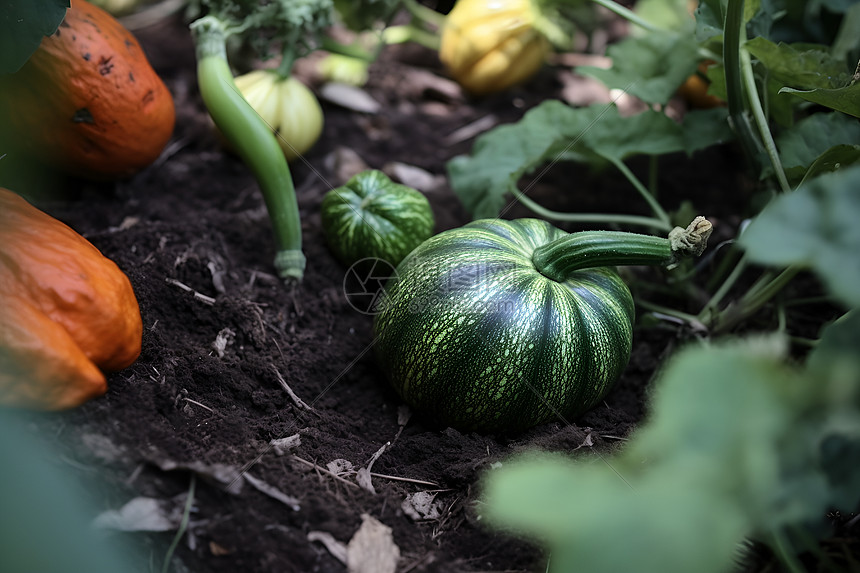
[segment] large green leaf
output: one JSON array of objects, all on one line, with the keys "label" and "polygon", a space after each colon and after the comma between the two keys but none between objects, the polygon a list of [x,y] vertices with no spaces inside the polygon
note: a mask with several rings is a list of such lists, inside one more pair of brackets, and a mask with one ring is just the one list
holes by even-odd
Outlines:
[{"label": "large green leaf", "polygon": [[802,120],[792,127],[782,132],[776,139],[782,165],[791,180],[798,182],[805,176],[808,169],[824,153],[837,146],[844,146],[838,156],[830,159],[846,163],[852,163],[850,147],[860,145],[860,123],[848,120],[841,114],[831,113],[816,113]]},{"label": "large green leaf", "polygon": [[2,0],[0,4],[0,74],[12,73],[18,70],[39,46],[43,37],[54,33],[63,19],[70,4],[70,0]]},{"label": "large green leaf", "polygon": [[722,37],[725,16],[724,15],[720,0],[700,0],[694,14],[696,22],[696,26],[695,39],[700,42],[704,42],[718,39]]},{"label": "large green leaf", "polygon": [[691,36],[664,32],[629,38],[608,48],[607,53],[613,63],[612,68],[581,67],[576,70],[583,74],[593,76],[611,88],[624,90],[648,103],[666,104],[687,77],[695,71],[699,58],[697,51],[698,46]]},{"label": "large green leaf", "polygon": [[[690,33],[694,31],[696,25],[695,21],[690,15],[688,10],[689,4],[688,0],[639,0],[635,5],[635,13],[646,21],[660,28],[677,32]],[[643,33],[641,28],[633,27],[631,33],[640,35]]]},{"label": "large green leaf", "polygon": [[550,100],[528,111],[520,122],[498,127],[479,137],[473,147],[471,156],[458,156],[448,162],[447,169],[452,187],[468,211],[476,218],[496,217],[505,203],[505,195],[515,187],[520,177],[546,161],[554,160],[561,153],[575,145],[578,139],[596,120],[600,112],[598,108],[592,107],[575,110],[559,101]]},{"label": "large green leaf", "polygon": [[857,222],[860,218],[860,166],[852,166],[808,180],[795,191],[778,197],[755,218],[739,239],[752,261],[775,266],[801,265],[814,269],[835,296],[853,308],[860,306],[860,228]]},{"label": "large green leaf", "polygon": [[722,111],[695,112],[688,114],[683,125],[679,125],[662,113],[650,111],[628,117],[620,116],[616,107],[599,105],[582,108],[573,108],[555,100],[549,100],[528,111],[519,122],[498,127],[478,138],[470,156],[458,156],[449,161],[447,165],[451,186],[474,218],[496,217],[505,203],[505,195],[513,190],[522,176],[546,163],[572,159],[602,163],[607,159],[619,161],[638,154],[657,155],[682,151],[689,153],[726,140],[731,136]]},{"label": "large green leaf", "polygon": [[847,85],[851,77],[851,70],[847,69],[844,61],[834,58],[826,47],[806,45],[775,44],[763,37],[756,37],[746,43],[745,48],[762,63],[776,80],[797,89],[835,89]]},{"label": "large green leaf", "polygon": [[841,112],[860,118],[860,81],[849,86],[837,89],[823,89],[799,90],[785,87],[780,90],[780,93],[786,93],[795,95],[805,100],[822,105]]},{"label": "large green leaf", "polygon": [[838,145],[828,149],[817,158],[806,170],[803,176],[803,182],[828,172],[832,172],[845,167],[860,163],[860,145]]},{"label": "large green leaf", "polygon": [[734,139],[734,133],[728,121],[728,109],[724,107],[710,109],[690,111],[685,115],[683,125],[683,136],[685,149],[688,154],[718,144],[726,143]]}]

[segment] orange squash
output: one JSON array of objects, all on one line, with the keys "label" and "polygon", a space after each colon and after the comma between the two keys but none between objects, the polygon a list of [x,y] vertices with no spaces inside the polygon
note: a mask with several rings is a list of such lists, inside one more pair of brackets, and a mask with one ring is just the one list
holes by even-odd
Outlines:
[{"label": "orange squash", "polygon": [[132,364],[141,353],[142,322],[136,297],[127,276],[92,244],[65,224],[37,209],[13,192],[0,188],[0,404],[49,410],[73,407],[106,391],[104,372],[120,370]]},{"label": "orange squash", "polygon": [[72,0],[64,21],[53,35],[43,38],[40,46],[20,71],[0,78],[0,125],[5,120],[17,143],[28,153],[48,164],[70,173],[94,179],[108,179],[129,176],[149,165],[158,157],[173,133],[175,118],[174,103],[170,92],[151,66],[135,37],[107,12],[82,0]]},{"label": "orange squash", "polygon": [[726,101],[708,92],[710,85],[706,78],[706,74],[709,67],[715,63],[712,61],[706,61],[699,64],[697,72],[688,77],[684,83],[678,88],[678,93],[693,109],[709,109],[727,105]]}]

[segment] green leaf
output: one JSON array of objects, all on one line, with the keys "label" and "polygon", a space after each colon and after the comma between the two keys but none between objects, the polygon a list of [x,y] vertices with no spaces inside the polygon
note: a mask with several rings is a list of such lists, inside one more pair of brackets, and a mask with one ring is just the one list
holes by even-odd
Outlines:
[{"label": "green leaf", "polygon": [[841,168],[860,163],[860,145],[838,145],[829,149],[820,155],[809,167],[803,175],[803,182],[828,172],[836,171]]},{"label": "green leaf", "polygon": [[814,270],[837,298],[852,307],[860,306],[860,227],[857,223],[860,217],[860,166],[851,166],[807,181],[794,192],[780,196],[769,204],[752,222],[738,239],[752,261],[776,266],[803,265]]},{"label": "green leaf", "polygon": [[450,160],[446,165],[452,187],[474,218],[496,217],[505,203],[505,194],[515,187],[520,177],[544,162],[553,160],[561,153],[575,145],[577,140],[597,118],[602,110],[596,107],[583,108],[576,110],[556,100],[549,100],[528,111],[520,122],[498,127],[479,137],[473,147],[471,156],[459,156]]},{"label": "green leaf", "polygon": [[577,146],[585,151],[591,151],[605,158],[621,160],[636,155],[660,155],[684,150],[684,140],[681,126],[662,113],[650,110],[631,116],[621,117],[614,105],[599,121],[593,128],[584,132]]},{"label": "green leaf", "polygon": [[[695,21],[689,14],[689,0],[639,0],[635,5],[635,13],[645,20],[662,29],[685,33],[691,33],[695,28]],[[632,32],[638,33],[639,28],[632,28]]]},{"label": "green leaf", "polygon": [[699,2],[694,14],[696,21],[696,25],[695,40],[702,43],[720,38],[723,36],[724,16],[720,0],[703,0]]},{"label": "green leaf", "polygon": [[734,133],[728,121],[728,109],[724,107],[704,110],[696,110],[689,112],[684,116],[683,127],[683,133],[684,147],[689,156],[696,151],[715,145],[725,143],[734,140]]},{"label": "green leaf", "polygon": [[844,87],[850,81],[851,75],[844,62],[833,57],[826,48],[820,46],[779,44],[775,44],[762,37],[756,37],[746,43],[745,48],[763,64],[776,80],[798,89],[831,89]]},{"label": "green leaf", "polygon": [[684,151],[688,154],[732,138],[724,109],[694,111],[687,114],[681,126],[662,113],[650,111],[627,117],[620,116],[615,106],[595,105],[583,108],[574,108],[555,100],[549,100],[528,111],[519,122],[498,127],[480,136],[473,147],[471,155],[455,157],[448,162],[447,169],[452,188],[474,218],[496,217],[505,203],[505,195],[515,189],[521,177],[543,164],[565,160],[584,161],[602,165],[605,159],[621,161],[635,155],[659,155]]},{"label": "green leaf", "polygon": [[[807,358],[806,365],[807,370],[815,377],[828,376],[835,372],[850,372],[844,378],[850,380],[860,379],[860,355],[857,351],[857,344],[860,339],[860,310],[856,309],[847,313],[824,328],[818,345],[812,350]],[[844,366],[835,366],[836,361],[845,362]]]},{"label": "green leaf", "polygon": [[[681,126],[660,112],[648,111],[629,117],[620,116],[615,106],[596,105],[583,108],[572,108],[554,99],[534,107],[517,123],[498,127],[478,138],[470,156],[455,157],[447,163],[450,185],[474,218],[496,217],[505,203],[505,195],[515,188],[520,178],[544,163],[572,159],[602,163],[602,159],[622,160],[637,154],[656,155],[689,150]],[[700,148],[712,142],[708,137],[723,137],[719,130],[707,131],[705,117],[692,115],[692,123],[699,121],[700,140],[693,146]]]},{"label": "green leaf", "polygon": [[70,4],[69,0],[15,0],[0,2],[0,74],[14,73],[22,66],[39,46],[43,37],[54,33],[62,21]]},{"label": "green leaf", "polygon": [[857,470],[860,465],[860,421],[855,411],[860,404],[860,355],[857,351],[857,344],[860,339],[860,310],[855,309],[847,313],[824,329],[820,341],[807,358],[806,367],[809,380],[813,380],[825,391],[817,399],[833,412],[819,436],[820,463],[829,481],[830,505],[836,507],[845,507],[854,502],[860,487],[860,474]]},{"label": "green leaf", "polygon": [[[576,464],[559,456],[527,456],[503,466],[489,475],[486,488],[484,517],[493,525],[540,541],[550,548],[550,573],[581,571],[591,573],[615,573],[629,571],[644,573],[662,573],[675,572],[719,573],[730,569],[734,548],[745,532],[743,515],[738,507],[724,503],[718,498],[702,495],[687,473],[662,473],[628,484],[615,471],[615,461],[595,460],[589,463]],[[658,552],[652,549],[669,539],[673,540],[670,546]],[[692,521],[703,524],[702,528],[688,527]]]},{"label": "green leaf", "polygon": [[847,87],[836,89],[826,89],[798,90],[786,87],[781,88],[780,93],[787,93],[795,95],[805,100],[822,105],[841,112],[860,118],[860,81]]},{"label": "green leaf", "polygon": [[[823,154],[836,146],[849,146],[860,145],[860,123],[850,120],[841,114],[833,113],[816,113],[802,120],[776,137],[776,144],[779,151],[781,162],[790,180],[796,183],[805,176],[809,167]],[[844,149],[837,156],[830,157],[828,161],[852,163],[851,154],[848,150]]]},{"label": "green leaf", "polygon": [[607,52],[613,63],[613,67],[609,70],[592,67],[579,67],[576,71],[596,78],[611,88],[621,89],[649,103],[666,104],[675,93],[677,89],[690,74],[694,73],[699,59],[696,42],[690,36],[667,33],[653,33],[645,36],[629,38],[608,48]]}]

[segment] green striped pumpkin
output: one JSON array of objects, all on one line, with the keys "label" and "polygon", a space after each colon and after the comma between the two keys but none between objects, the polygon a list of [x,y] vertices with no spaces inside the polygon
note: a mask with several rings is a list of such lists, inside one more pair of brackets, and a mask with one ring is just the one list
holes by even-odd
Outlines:
[{"label": "green striped pumpkin", "polygon": [[[569,234],[540,219],[509,220],[479,220],[429,238],[400,264],[386,288],[386,298],[374,320],[376,357],[382,369],[405,403],[443,423],[465,431],[514,432],[555,419],[570,420],[600,402],[626,367],[631,352],[634,304],[629,290],[612,266],[619,264],[671,264],[679,257],[674,245],[668,239],[628,233],[590,232]],[[705,246],[696,244],[697,255]]]},{"label": "green striped pumpkin", "polygon": [[344,186],[333,189],[324,196],[321,208],[322,226],[325,237],[330,248],[342,263],[350,265],[359,260],[372,257],[382,259],[395,266],[412,250],[432,235],[435,223],[429,202],[422,193],[405,185],[395,183],[379,170],[366,170],[351,178]]}]

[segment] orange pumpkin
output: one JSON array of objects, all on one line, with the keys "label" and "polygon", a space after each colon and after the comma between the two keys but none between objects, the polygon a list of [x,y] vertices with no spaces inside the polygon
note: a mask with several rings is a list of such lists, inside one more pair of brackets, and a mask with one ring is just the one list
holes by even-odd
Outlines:
[{"label": "orange pumpkin", "polygon": [[697,73],[691,75],[686,80],[678,89],[678,93],[693,109],[710,109],[727,105],[725,101],[718,97],[709,93],[708,92],[710,85],[705,76],[709,67],[715,63],[712,61],[706,61],[699,64]]},{"label": "orange pumpkin", "polygon": [[173,133],[175,118],[174,102],[168,89],[150,65],[135,37],[107,12],[82,0],[73,0],[64,20],[54,35],[45,38],[26,64],[16,73],[0,78],[0,124],[5,119],[14,137],[27,153],[66,172],[95,179],[106,179],[129,176],[149,165],[158,157]]},{"label": "orange pumpkin", "polygon": [[106,391],[104,372],[120,370],[132,364],[141,352],[142,324],[138,303],[127,276],[87,240],[66,225],[34,207],[14,193],[0,187],[0,404],[50,410],[75,406]]}]

